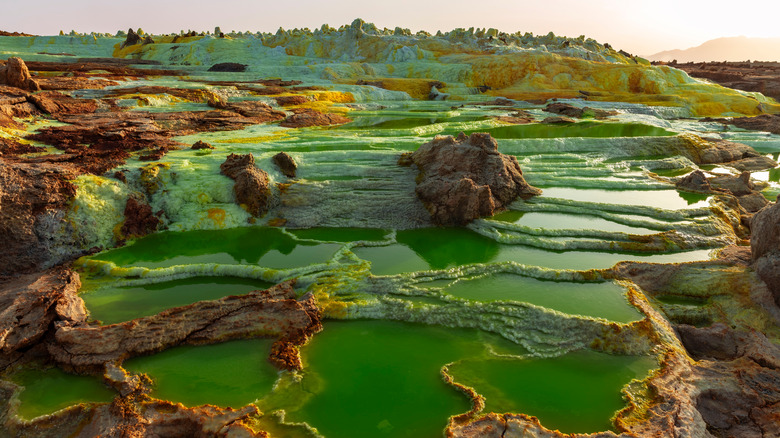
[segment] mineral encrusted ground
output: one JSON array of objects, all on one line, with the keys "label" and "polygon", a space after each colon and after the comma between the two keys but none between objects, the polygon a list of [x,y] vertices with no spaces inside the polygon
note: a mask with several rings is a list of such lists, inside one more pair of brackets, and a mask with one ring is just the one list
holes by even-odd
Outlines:
[{"label": "mineral encrusted ground", "polygon": [[[0,49],[23,54],[0,63],[0,241],[7,242],[0,257],[0,436],[259,436],[314,435],[302,408],[329,389],[299,350],[316,341],[324,319],[389,319],[498,335],[513,347],[484,353],[504,360],[544,360],[583,350],[657,359],[658,369],[623,386],[624,408],[613,415],[612,430],[574,436],[780,436],[780,330],[777,204],[768,201],[780,192],[776,161],[780,148],[777,132],[777,101],[696,81],[678,69],[655,65],[592,40],[461,29],[437,36],[384,29],[358,19],[349,26],[257,34],[106,35],[45,37],[0,36]],[[156,398],[154,376],[126,372],[124,360],[184,345],[210,344],[245,338],[272,338],[268,359],[281,372],[273,389],[248,406],[187,406]],[[157,286],[218,276],[274,283],[269,289],[182,304],[111,325],[93,320],[79,293]],[[438,378],[472,408],[433,420],[449,436],[565,436],[546,417],[528,412],[487,412],[493,401],[458,380],[457,363],[441,363]],[[23,387],[13,379],[18,372],[49,368],[90,375],[108,385],[115,394],[111,403],[80,403],[32,420],[18,417]],[[621,323],[588,311],[528,294],[497,299],[463,298],[447,292],[454,286],[498,278],[545,285],[547,298],[580,285],[610,282],[621,291]],[[383,423],[378,430],[404,430],[404,421]],[[149,234],[160,243],[150,250],[139,237]],[[461,228],[427,228],[434,224],[467,225]],[[100,251],[127,244],[115,253]]]}]

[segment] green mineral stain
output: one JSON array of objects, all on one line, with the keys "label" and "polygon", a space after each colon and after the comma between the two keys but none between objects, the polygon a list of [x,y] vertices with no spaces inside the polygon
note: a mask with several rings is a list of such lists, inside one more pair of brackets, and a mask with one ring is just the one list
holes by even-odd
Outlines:
[{"label": "green mineral stain", "polygon": [[263,339],[250,339],[200,346],[180,346],[149,356],[134,358],[125,362],[124,366],[130,373],[147,373],[154,381],[153,397],[181,403],[189,407],[210,404],[225,407],[239,408],[251,403],[267,394],[271,389],[278,376],[278,372],[267,359],[272,341]]},{"label": "green mineral stain", "polygon": [[384,240],[388,232],[387,230],[363,228],[321,228],[317,228],[288,230],[298,238],[326,242],[342,242],[365,241],[379,241]]},{"label": "green mineral stain", "polygon": [[22,418],[28,420],[43,415],[50,414],[66,407],[83,403],[106,403],[111,401],[116,394],[98,378],[91,376],[80,376],[68,374],[57,368],[42,369],[26,369],[13,374],[10,379],[24,388],[19,396],[20,402],[18,413]]},{"label": "green mineral stain", "polygon": [[593,216],[558,213],[549,213],[531,212],[525,213],[517,211],[508,211],[492,217],[493,220],[515,223],[526,227],[552,230],[556,229],[599,230],[603,231],[620,232],[643,235],[650,234],[655,234],[661,231],[641,227],[637,227],[625,225],[605,219]]},{"label": "green mineral stain", "polygon": [[204,263],[249,264],[278,269],[304,266],[327,261],[341,246],[337,244],[319,244],[312,242],[300,242],[276,228],[262,227],[243,227],[220,230],[173,232],[166,232],[149,235],[128,246],[99,253],[94,259],[114,262],[121,267],[140,266],[153,268],[187,264]]},{"label": "green mineral stain", "polygon": [[86,305],[92,319],[98,320],[105,324],[117,323],[145,316],[153,315],[169,308],[181,306],[204,300],[215,300],[225,296],[245,294],[254,290],[261,290],[270,287],[271,283],[250,279],[227,277],[194,277],[158,283],[135,286],[113,287],[109,286],[93,290],[80,294]]},{"label": "green mineral stain", "polygon": [[625,296],[625,289],[612,282],[591,283],[546,281],[510,274],[498,274],[472,280],[460,281],[445,289],[446,293],[457,297],[480,301],[514,301],[530,303],[574,315],[581,315],[605,319],[623,323],[639,320],[644,316],[629,304]]},{"label": "green mineral stain", "polygon": [[468,359],[453,365],[448,369],[455,381],[473,388],[485,397],[485,412],[505,413],[510,412],[536,416],[545,427],[565,433],[590,433],[614,429],[609,419],[625,405],[619,390],[633,379],[643,379],[650,370],[657,367],[657,362],[649,357],[617,356],[589,351],[577,351],[558,358],[548,359]]},{"label": "green mineral stain", "polygon": [[302,351],[306,372],[318,374],[324,382],[321,392],[314,394],[310,401],[296,412],[288,412],[288,421],[306,421],[324,436],[341,438],[375,436],[402,437],[426,437],[441,436],[449,416],[468,411],[471,405],[466,397],[444,383],[439,371],[444,364],[465,357],[484,356],[487,344],[496,344],[498,349],[523,354],[522,348],[497,336],[471,329],[457,329],[387,321],[328,321],[323,329]]}]

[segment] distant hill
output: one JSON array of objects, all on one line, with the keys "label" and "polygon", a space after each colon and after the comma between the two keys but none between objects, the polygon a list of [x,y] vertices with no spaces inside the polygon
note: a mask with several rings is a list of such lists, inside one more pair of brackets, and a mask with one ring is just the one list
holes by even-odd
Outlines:
[{"label": "distant hill", "polygon": [[720,38],[708,41],[699,46],[683,50],[672,50],[660,52],[646,58],[652,61],[662,61],[667,62],[676,59],[679,63],[690,62],[731,61],[736,62],[749,60],[758,61],[780,61],[780,38],[750,38],[742,36]]}]

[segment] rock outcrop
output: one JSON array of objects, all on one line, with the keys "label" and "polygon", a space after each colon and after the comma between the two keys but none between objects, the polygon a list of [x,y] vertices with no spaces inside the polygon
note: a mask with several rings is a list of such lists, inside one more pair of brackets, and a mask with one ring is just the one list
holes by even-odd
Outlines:
[{"label": "rock outcrop", "polygon": [[222,63],[215,64],[208,69],[209,72],[242,72],[246,71],[247,65],[248,64],[244,64],[232,62],[226,62]]},{"label": "rock outcrop", "polygon": [[48,268],[56,262],[47,241],[48,237],[38,232],[38,227],[45,217],[56,215],[59,210],[65,209],[76,193],[76,187],[68,181],[78,176],[78,171],[65,163],[24,162],[3,158],[0,161],[0,240],[2,247],[0,254],[0,275],[10,275]]},{"label": "rock outcrop", "polygon": [[287,117],[280,125],[280,126],[292,128],[297,128],[317,126],[327,126],[347,123],[351,121],[349,118],[335,113],[322,113],[318,111],[310,109],[299,108],[292,111],[296,114]]},{"label": "rock outcrop", "polygon": [[254,156],[251,154],[242,155],[230,154],[227,158],[225,162],[220,165],[221,173],[234,180],[234,192],[237,202],[251,214],[256,217],[263,216],[268,210],[268,206],[271,194],[269,184],[268,174],[255,166]]},{"label": "rock outcrop", "polygon": [[414,163],[420,171],[416,193],[430,213],[434,223],[441,225],[464,225],[477,218],[494,214],[519,197],[526,199],[541,194],[540,190],[529,185],[525,180],[516,158],[498,152],[496,141],[489,134],[477,133],[467,136],[462,133],[456,139],[451,136],[436,136],[432,141],[421,146],[414,152],[402,158],[402,162]]},{"label": "rock outcrop", "polygon": [[48,344],[48,350],[55,362],[67,370],[90,373],[101,369],[108,363],[118,364],[128,358],[152,353],[181,344],[203,344],[259,336],[277,338],[277,344],[272,349],[271,362],[285,369],[298,369],[302,365],[297,357],[297,347],[307,341],[310,336],[321,330],[320,314],[312,295],[306,295],[298,302],[293,286],[294,279],[265,290],[209,301],[202,301],[185,306],[172,308],[151,316],[135,319],[128,322],[103,326],[65,326],[57,329],[53,338]]},{"label": "rock outcrop", "polygon": [[776,301],[780,306],[780,204],[775,202],[754,215],[751,222],[751,243],[753,267],[772,292]]},{"label": "rock outcrop", "polygon": [[679,189],[694,192],[710,194],[726,194],[736,197],[741,207],[749,214],[756,213],[770,202],[759,192],[762,187],[756,185],[750,178],[750,172],[742,172],[739,176],[719,174],[708,176],[701,170],[697,170],[676,181],[675,185]]},{"label": "rock outcrop", "polygon": [[284,152],[280,152],[272,157],[273,161],[282,173],[289,178],[295,178],[296,175],[297,165],[292,157],[288,154]]},{"label": "rock outcrop", "polygon": [[22,59],[17,57],[10,57],[4,65],[0,65],[0,85],[7,85],[29,91],[40,91],[41,89],[40,85],[32,77],[26,65]]},{"label": "rock outcrop", "polygon": [[131,238],[137,238],[155,232],[160,224],[160,220],[153,212],[151,207],[145,202],[133,196],[128,198],[124,211],[125,220],[121,228],[121,232],[124,237]]},{"label": "rock outcrop", "polygon": [[580,108],[570,104],[559,102],[554,102],[549,104],[543,109],[544,111],[568,117],[579,118],[591,117],[592,118],[603,119],[613,115],[617,115],[617,111],[609,111],[587,107]]},{"label": "rock outcrop", "polygon": [[194,143],[191,147],[191,149],[196,150],[200,150],[207,149],[212,150],[216,148],[209,143],[199,140],[198,141]]},{"label": "rock outcrop", "polygon": [[81,284],[78,274],[64,267],[57,267],[46,271],[23,275],[0,281],[0,351],[5,354],[29,347],[40,340],[49,329],[53,321],[66,321],[74,323],[82,323],[87,317],[82,301],[77,294]]}]

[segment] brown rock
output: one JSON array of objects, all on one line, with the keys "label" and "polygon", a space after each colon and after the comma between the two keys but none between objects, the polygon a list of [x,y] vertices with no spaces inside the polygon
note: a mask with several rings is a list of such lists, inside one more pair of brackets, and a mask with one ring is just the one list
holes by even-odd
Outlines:
[{"label": "brown rock", "polygon": [[90,99],[76,99],[58,92],[50,91],[34,94],[29,97],[30,102],[44,112],[52,115],[71,114],[85,114],[94,113],[97,109],[97,101]]},{"label": "brown rock", "polygon": [[39,147],[28,144],[24,144],[13,140],[0,137],[0,156],[5,155],[15,155],[31,153],[45,152],[44,148]]},{"label": "brown rock", "polygon": [[[279,342],[304,343],[311,336],[322,329],[319,312],[310,293],[297,302],[293,286],[295,281],[288,281],[263,291],[257,291],[238,296],[230,296],[217,300],[199,302],[166,310],[156,315],[136,319],[124,323],[101,326],[60,327],[56,330],[54,338],[47,344],[49,352],[57,363],[66,369],[81,372],[94,372],[102,369],[107,362],[117,364],[130,357],[149,354],[180,344],[204,344],[259,336],[279,338]],[[289,363],[285,360],[273,363]]]},{"label": "brown rock", "polygon": [[127,201],[124,212],[125,220],[122,226],[121,231],[123,235],[129,238],[136,238],[141,237],[156,231],[160,223],[159,218],[153,214],[152,207],[143,201],[131,196]]},{"label": "brown rock", "polygon": [[551,124],[565,124],[576,123],[576,121],[575,120],[568,117],[560,116],[552,116],[546,118],[542,120],[542,123]]},{"label": "brown rock", "polygon": [[40,85],[32,78],[26,65],[22,59],[17,57],[9,58],[4,66],[0,66],[0,84],[5,84],[25,90],[32,91],[40,91]]},{"label": "brown rock", "polygon": [[191,146],[191,149],[195,150],[208,149],[216,149],[209,143],[204,142],[200,140],[199,140]]},{"label": "brown rock", "polygon": [[279,126],[294,128],[317,126],[327,126],[347,123],[351,121],[350,119],[341,115],[333,113],[322,113],[318,111],[310,109],[301,109],[292,115],[287,117]]},{"label": "brown rock", "polygon": [[125,47],[134,45],[139,44],[143,42],[143,38],[139,35],[131,28],[129,28],[127,33],[126,40],[122,43],[121,48],[125,48]]},{"label": "brown rock", "polygon": [[558,102],[554,102],[547,105],[543,110],[545,111],[563,116],[576,118],[591,117],[602,119],[617,114],[617,111],[609,111],[587,107],[580,108],[567,103]]},{"label": "brown rock", "polygon": [[700,170],[695,170],[678,181],[676,182],[675,186],[679,189],[685,190],[693,192],[708,193],[712,193],[712,188],[705,174]]},{"label": "brown rock", "polygon": [[279,96],[274,98],[278,105],[283,106],[288,106],[299,105],[312,101],[309,97],[301,95],[294,95],[290,96]]},{"label": "brown rock", "polygon": [[526,183],[516,158],[498,152],[496,141],[488,134],[473,134],[467,138],[463,133],[456,139],[451,136],[437,136],[432,141],[421,146],[410,157],[420,170],[416,192],[430,213],[434,222],[441,225],[463,225],[479,217],[492,215],[501,210],[519,196],[526,199],[541,193],[539,189],[532,187]]},{"label": "brown rock", "polygon": [[48,246],[47,236],[39,234],[37,230],[43,217],[66,207],[76,193],[75,187],[68,181],[78,174],[74,167],[66,165],[34,162],[28,163],[2,158],[0,162],[0,240],[2,247],[0,254],[0,275],[16,274],[38,270],[51,266],[56,260]]},{"label": "brown rock", "polygon": [[86,312],[82,301],[77,294],[81,285],[78,274],[64,267],[57,267],[47,271],[34,273],[0,281],[0,351],[5,354],[30,346],[40,340],[54,320],[80,323],[86,319]]},{"label": "brown rock", "polygon": [[271,193],[270,192],[269,181],[267,173],[254,165],[254,157],[250,154],[244,155],[230,154],[225,162],[220,165],[221,173],[235,180],[234,188],[234,192],[237,202],[251,214],[256,217],[264,215],[267,211]]},{"label": "brown rock", "polygon": [[284,152],[281,152],[273,156],[273,161],[284,175],[290,178],[295,178],[296,175],[297,165],[294,160],[291,156]]},{"label": "brown rock", "polygon": [[284,112],[275,110],[265,103],[257,101],[251,101],[231,102],[227,103],[215,100],[212,100],[207,103],[212,107],[237,113],[245,117],[253,119],[257,123],[271,122],[285,119],[286,115]]},{"label": "brown rock", "polygon": [[751,221],[751,245],[754,269],[771,290],[776,302],[780,305],[780,205],[776,202],[767,206],[754,215]]}]

